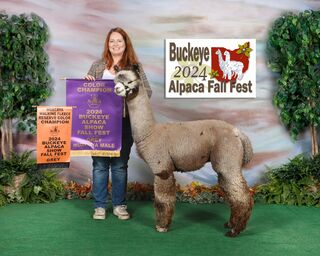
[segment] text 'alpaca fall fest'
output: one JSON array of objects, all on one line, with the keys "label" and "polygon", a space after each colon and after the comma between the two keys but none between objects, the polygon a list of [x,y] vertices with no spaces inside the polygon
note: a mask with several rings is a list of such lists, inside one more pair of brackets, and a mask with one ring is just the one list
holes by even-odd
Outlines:
[{"label": "text 'alpaca fall fest'", "polygon": [[166,39],[166,73],[165,98],[256,98],[256,43],[254,39]]}]

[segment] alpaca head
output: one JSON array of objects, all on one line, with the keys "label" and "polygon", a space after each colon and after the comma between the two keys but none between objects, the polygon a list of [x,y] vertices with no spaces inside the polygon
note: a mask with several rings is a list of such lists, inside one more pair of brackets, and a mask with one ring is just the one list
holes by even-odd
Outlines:
[{"label": "alpaca head", "polygon": [[225,51],[224,54],[225,56],[230,57],[230,53],[227,51]]},{"label": "alpaca head", "polygon": [[114,92],[119,96],[124,97],[130,99],[134,97],[137,93],[139,89],[140,80],[138,72],[138,68],[134,66],[134,67],[128,70],[120,70],[120,71],[116,69],[117,73],[114,80],[116,85],[115,84]]}]

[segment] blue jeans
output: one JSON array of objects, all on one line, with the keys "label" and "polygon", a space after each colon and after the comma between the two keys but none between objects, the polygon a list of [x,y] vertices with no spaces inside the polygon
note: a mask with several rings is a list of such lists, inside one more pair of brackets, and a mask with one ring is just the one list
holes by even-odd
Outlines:
[{"label": "blue jeans", "polygon": [[106,209],[106,205],[108,193],[109,169],[111,166],[112,192],[112,202],[113,206],[124,205],[126,204],[127,176],[128,162],[131,148],[133,144],[133,140],[131,132],[131,128],[129,118],[124,118],[122,128],[122,148],[120,153],[120,157],[92,157],[93,161],[93,188],[94,208],[101,207]]}]

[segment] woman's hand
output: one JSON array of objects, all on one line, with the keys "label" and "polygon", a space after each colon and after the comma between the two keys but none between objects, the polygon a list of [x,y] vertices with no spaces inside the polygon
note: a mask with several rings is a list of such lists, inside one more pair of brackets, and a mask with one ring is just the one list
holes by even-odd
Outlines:
[{"label": "woman's hand", "polygon": [[84,78],[84,79],[92,81],[95,81],[95,77],[94,77],[90,75],[86,75]]}]

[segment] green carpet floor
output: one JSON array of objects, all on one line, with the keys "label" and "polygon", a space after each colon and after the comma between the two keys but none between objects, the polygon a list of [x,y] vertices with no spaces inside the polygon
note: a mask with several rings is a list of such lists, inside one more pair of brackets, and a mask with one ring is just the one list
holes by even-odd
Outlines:
[{"label": "green carpet floor", "polygon": [[121,221],[109,213],[106,220],[91,220],[92,201],[70,200],[61,200],[56,203],[46,204],[12,204],[0,208],[0,255],[106,255],[111,256],[116,255],[159,256],[166,255],[170,256],[205,255],[217,256],[232,255],[270,255],[274,256],[279,255],[320,255],[320,209],[314,208],[256,204],[251,219],[245,232],[234,238],[224,237],[225,230],[223,226],[229,215],[229,209],[225,204],[207,205],[197,205],[182,203],[177,203],[173,224],[169,233],[157,233],[154,228],[154,213],[152,201],[138,202],[129,202],[129,209],[132,214],[133,218],[127,221]]}]

